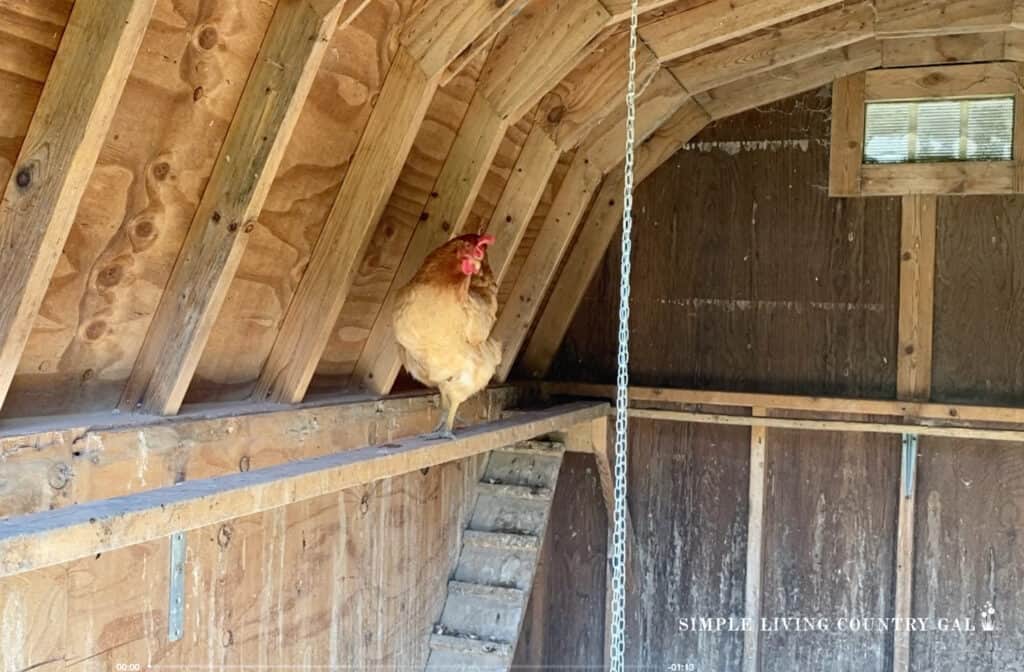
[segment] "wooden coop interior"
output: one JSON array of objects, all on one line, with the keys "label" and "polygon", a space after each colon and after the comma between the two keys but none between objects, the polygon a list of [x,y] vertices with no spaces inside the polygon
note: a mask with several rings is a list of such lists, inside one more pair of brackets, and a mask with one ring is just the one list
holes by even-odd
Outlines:
[{"label": "wooden coop interior", "polygon": [[[428,670],[606,669],[608,657],[610,511],[614,502],[612,445],[630,7],[626,0],[0,0],[0,671],[179,669]],[[1024,122],[1024,3],[1019,0],[639,0],[626,588],[626,661],[630,669],[688,672],[988,672],[1024,670]],[[500,283],[496,336],[505,349],[493,383],[464,405],[455,440],[421,440],[439,416],[439,398],[404,374],[391,320],[396,295],[432,249],[465,232],[494,234],[488,258]],[[1007,99],[1013,122],[1005,155],[992,160],[865,162],[871,101],[980,100]],[[806,630],[683,626],[695,618],[955,620],[966,628]]]}]

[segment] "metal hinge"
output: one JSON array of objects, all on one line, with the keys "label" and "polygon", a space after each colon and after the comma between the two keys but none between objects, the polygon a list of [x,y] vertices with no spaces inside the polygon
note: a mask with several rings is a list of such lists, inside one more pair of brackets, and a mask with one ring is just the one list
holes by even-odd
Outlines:
[{"label": "metal hinge", "polygon": [[185,568],[186,542],[184,533],[178,533],[170,536],[170,573],[168,611],[168,640],[172,642],[181,640],[183,635],[185,588]]},{"label": "metal hinge", "polygon": [[908,499],[912,498],[914,495],[916,476],[916,468],[918,449],[918,434],[904,433],[902,437],[902,484],[903,496]]}]

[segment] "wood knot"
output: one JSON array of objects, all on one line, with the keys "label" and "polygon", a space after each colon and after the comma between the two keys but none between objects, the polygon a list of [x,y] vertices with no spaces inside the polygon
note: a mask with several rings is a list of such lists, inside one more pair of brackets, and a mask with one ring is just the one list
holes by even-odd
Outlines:
[{"label": "wood knot", "polygon": [[166,162],[159,162],[153,166],[152,172],[155,179],[159,181],[163,181],[167,178],[170,172],[170,165]]},{"label": "wood knot", "polygon": [[915,351],[914,345],[910,344],[905,347],[904,351],[906,355],[913,355]]},{"label": "wood knot", "polygon": [[199,86],[194,89],[193,94],[193,102],[197,102],[204,97],[205,92],[203,86]]},{"label": "wood knot", "polygon": [[494,3],[495,7],[500,8],[504,7],[507,4],[508,0],[494,0]]},{"label": "wood knot", "polygon": [[213,213],[211,218],[214,223],[219,223],[221,220],[221,214],[217,211],[213,212]]},{"label": "wood knot", "polygon": [[904,251],[902,255],[902,260],[905,261],[910,261],[912,258],[912,253],[909,251]]},{"label": "wood knot", "polygon": [[52,465],[49,470],[48,477],[48,482],[51,488],[55,490],[63,490],[70,482],[73,476],[73,472],[70,466],[64,462],[59,462]]},{"label": "wood knot", "polygon": [[154,233],[155,228],[152,222],[148,220],[142,220],[135,224],[133,230],[135,235],[140,238],[150,238]]},{"label": "wood knot", "polygon": [[451,224],[449,222],[445,221],[441,224],[442,231],[449,232],[451,228]]},{"label": "wood knot", "polygon": [[943,82],[948,78],[943,73],[939,72],[932,72],[923,78],[922,83],[927,86],[934,86]]},{"label": "wood knot", "polygon": [[419,221],[427,221],[429,218],[429,213],[425,211],[421,213],[419,217]]},{"label": "wood knot", "polygon": [[243,229],[244,233],[251,233],[256,225],[256,220],[251,220],[246,223]]},{"label": "wood knot", "polygon": [[251,458],[247,455],[240,458],[238,467],[240,472],[249,472],[251,465]]},{"label": "wood knot", "polygon": [[106,333],[107,327],[106,322],[99,320],[88,324],[85,330],[85,335],[88,340],[94,341],[99,339]]},{"label": "wood knot", "polygon": [[235,232],[239,228],[239,224],[236,220],[235,222],[231,222],[227,227],[230,232]]},{"label": "wood knot", "polygon": [[16,183],[19,188],[24,189],[30,186],[32,181],[32,177],[30,169],[26,167],[19,170],[16,175]]},{"label": "wood knot", "polygon": [[562,105],[558,105],[549,110],[547,116],[547,120],[551,123],[557,124],[563,119],[565,112],[565,107]]},{"label": "wood knot", "polygon": [[97,277],[97,285],[104,288],[108,288],[113,287],[119,284],[123,277],[123,268],[119,265],[114,264],[106,267],[100,271]]},{"label": "wood knot", "polygon": [[221,526],[218,532],[217,539],[218,546],[223,549],[227,548],[233,535],[233,530],[230,525],[226,524]]},{"label": "wood knot", "polygon": [[365,515],[369,509],[369,494],[364,494],[360,501],[360,510],[361,514]]},{"label": "wood knot", "polygon": [[219,38],[218,31],[212,26],[207,26],[201,30],[198,36],[198,45],[205,50],[212,49],[217,43]]}]

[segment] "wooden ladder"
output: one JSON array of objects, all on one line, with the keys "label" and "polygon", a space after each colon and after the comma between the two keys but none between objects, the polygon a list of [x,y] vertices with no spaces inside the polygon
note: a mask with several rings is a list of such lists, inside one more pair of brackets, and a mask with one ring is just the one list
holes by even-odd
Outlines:
[{"label": "wooden ladder", "polygon": [[427,672],[470,670],[477,672],[506,672],[511,666],[564,452],[564,445],[557,442],[532,440],[511,445],[492,451],[482,478],[477,487],[477,499],[464,536],[462,549],[448,588],[445,607],[430,639],[430,654],[426,667]]}]

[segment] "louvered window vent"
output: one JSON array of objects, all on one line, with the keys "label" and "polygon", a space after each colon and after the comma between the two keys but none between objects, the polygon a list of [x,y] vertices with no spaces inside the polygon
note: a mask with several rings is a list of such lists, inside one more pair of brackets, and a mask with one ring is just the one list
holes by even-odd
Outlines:
[{"label": "louvered window vent", "polygon": [[872,164],[910,163],[954,161],[1004,161],[1012,159],[1014,97],[990,97],[970,99],[890,101],[867,103],[864,150],[864,163]]}]

